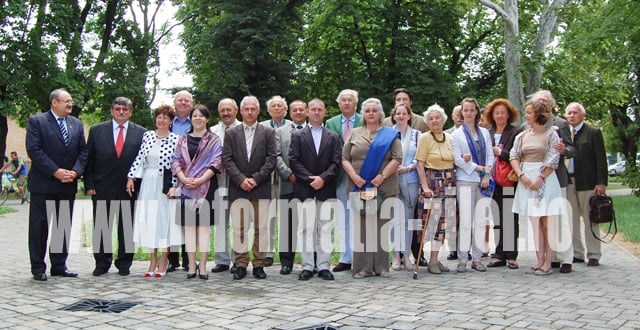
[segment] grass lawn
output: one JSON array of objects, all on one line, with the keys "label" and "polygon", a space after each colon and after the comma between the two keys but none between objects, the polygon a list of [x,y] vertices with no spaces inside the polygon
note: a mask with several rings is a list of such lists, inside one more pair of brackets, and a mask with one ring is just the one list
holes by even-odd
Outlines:
[{"label": "grass lawn", "polygon": [[[623,233],[625,240],[635,243],[640,243],[640,223],[638,220],[638,214],[640,214],[640,199],[637,197],[629,195],[631,196],[613,196],[614,209],[616,213],[617,224],[619,232]],[[602,231],[608,229],[608,224],[607,224],[601,226]]]}]

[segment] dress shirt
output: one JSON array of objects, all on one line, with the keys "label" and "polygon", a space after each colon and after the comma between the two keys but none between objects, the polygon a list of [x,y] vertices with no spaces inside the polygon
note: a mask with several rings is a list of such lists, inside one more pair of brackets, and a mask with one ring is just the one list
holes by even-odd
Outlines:
[{"label": "dress shirt", "polygon": [[172,126],[172,132],[180,136],[187,134],[187,133],[191,127],[190,119],[188,116],[184,121],[180,121],[178,117],[177,116],[173,119]]},{"label": "dress shirt", "polygon": [[[119,129],[120,124],[119,124],[114,120],[112,118],[112,122],[113,140],[115,146],[117,139],[117,138],[120,128]],[[126,122],[122,124],[123,128],[123,141],[126,141],[126,137],[128,125],[129,122],[127,120]]]},{"label": "dress shirt", "polygon": [[316,152],[316,154],[319,154],[319,150],[321,142],[322,134],[323,130],[323,126],[317,127],[317,128],[311,125],[310,124],[310,129],[312,136]]},{"label": "dress shirt", "polygon": [[[577,137],[578,132],[583,128],[584,124],[583,120],[579,125],[574,128],[574,127],[570,125],[570,131],[573,130],[575,130],[574,135],[574,140],[576,135]],[[567,169],[570,174],[574,174],[574,160],[572,157],[570,160],[569,158],[569,163],[567,167]]]},{"label": "dress shirt", "polygon": [[244,127],[247,151],[247,156],[250,161],[251,156],[251,152],[253,143],[253,139],[255,134],[255,131],[257,127],[257,123],[252,124],[254,125],[249,125],[243,124]]}]

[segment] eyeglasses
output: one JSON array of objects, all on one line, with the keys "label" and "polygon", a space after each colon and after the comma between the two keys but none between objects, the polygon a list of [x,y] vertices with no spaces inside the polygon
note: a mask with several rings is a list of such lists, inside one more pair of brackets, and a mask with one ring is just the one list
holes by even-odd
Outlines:
[{"label": "eyeglasses", "polygon": [[64,100],[56,99],[56,101],[61,102],[67,104],[73,105],[74,101],[73,103],[73,100],[69,99],[70,100]]}]

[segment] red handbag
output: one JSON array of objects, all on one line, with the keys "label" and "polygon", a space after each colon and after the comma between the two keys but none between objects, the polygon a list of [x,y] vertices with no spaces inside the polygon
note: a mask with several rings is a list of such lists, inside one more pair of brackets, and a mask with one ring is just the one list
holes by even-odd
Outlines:
[{"label": "red handbag", "polygon": [[499,186],[504,187],[510,187],[514,186],[518,179],[509,162],[499,159],[497,159],[494,170],[495,174],[494,176],[494,180]]}]

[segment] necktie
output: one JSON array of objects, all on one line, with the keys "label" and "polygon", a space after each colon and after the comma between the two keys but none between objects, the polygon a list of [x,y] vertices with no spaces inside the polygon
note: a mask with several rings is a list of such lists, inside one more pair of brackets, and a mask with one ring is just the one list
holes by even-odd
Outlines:
[{"label": "necktie", "polygon": [[344,141],[348,140],[348,139],[350,135],[350,121],[348,118],[345,122],[343,130],[343,139]]},{"label": "necktie", "polygon": [[250,159],[253,142],[254,132],[254,127],[250,126],[246,126],[248,127],[245,127],[245,140],[247,149],[247,153],[248,159]]},{"label": "necktie", "polygon": [[572,127],[571,130],[571,140],[572,144],[574,142],[574,138],[576,133],[576,131],[574,127]]},{"label": "necktie", "polygon": [[[564,163],[570,174],[574,174],[574,170],[572,164],[572,159],[566,159],[565,157]],[[574,141],[576,131],[574,127],[571,127],[570,134],[571,134],[570,137],[572,144]]]},{"label": "necktie", "polygon": [[69,140],[69,135],[67,130],[65,126],[65,119],[63,118],[58,118],[58,122],[59,126],[63,139],[65,146],[68,146],[70,141]]},{"label": "necktie", "polygon": [[123,130],[124,126],[120,125],[118,135],[116,141],[115,148],[118,159],[119,158],[123,149],[124,143],[124,137]]}]

